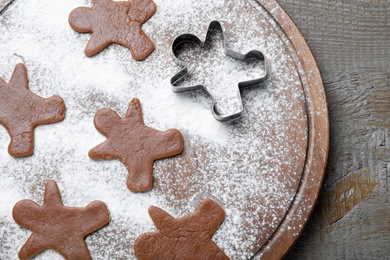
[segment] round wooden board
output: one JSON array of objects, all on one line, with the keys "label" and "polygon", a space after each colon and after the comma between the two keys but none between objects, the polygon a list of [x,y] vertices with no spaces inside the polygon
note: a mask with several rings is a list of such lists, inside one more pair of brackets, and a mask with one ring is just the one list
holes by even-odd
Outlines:
[{"label": "round wooden board", "polygon": [[275,0],[256,0],[264,8],[280,27],[288,38],[294,48],[295,54],[298,58],[298,61],[303,70],[301,75],[305,90],[309,129],[307,156],[300,186],[297,192],[294,200],[284,220],[276,230],[270,240],[260,249],[254,258],[269,259],[280,259],[287,253],[303,230],[313,210],[319,194],[324,177],[328,157],[329,145],[329,122],[327,105],[325,91],[320,72],[314,57],[301,33],[293,21],[283,8]]},{"label": "round wooden board", "polygon": [[[256,249],[260,248],[254,257],[264,259],[278,259],[284,256],[302,231],[312,211],[320,190],[325,171],[328,152],[329,131],[327,107],[325,94],[321,76],[313,56],[302,35],[289,16],[275,0],[264,1],[254,0],[246,0],[253,5],[258,4],[258,9],[267,20],[267,26],[273,26],[273,32],[277,32],[286,46],[285,55],[291,56],[294,69],[299,77],[305,101],[300,103],[293,100],[292,90],[286,100],[302,104],[304,111],[300,114],[304,121],[300,121],[297,125],[305,124],[303,128],[307,136],[295,145],[305,147],[298,151],[306,152],[306,157],[299,154],[301,163],[297,163],[300,169],[288,170],[289,177],[283,176],[283,171],[279,172],[278,178],[287,182],[293,180],[291,187],[287,183],[288,191],[283,199],[285,203],[274,222],[277,226],[263,226],[261,231],[268,234],[261,235],[257,234]],[[196,134],[191,127],[178,124],[178,128],[185,131],[185,152],[180,156],[165,163],[157,163],[156,170],[154,191],[158,195],[173,199],[165,204],[176,210],[175,214],[190,213],[193,208],[189,200],[194,196],[187,191],[187,184],[194,184],[193,173],[202,172],[202,167],[192,161],[192,157],[202,160],[203,156],[207,159],[208,153],[215,151],[222,154],[226,151],[211,143],[211,150],[208,142],[194,142],[191,136]],[[120,114],[126,104],[122,100],[129,100],[128,97],[120,98],[105,99],[96,95],[91,95],[93,102],[102,104],[106,106],[113,104]],[[141,64],[146,64],[152,60],[159,54],[169,61],[169,45],[164,41],[157,44],[158,48],[153,55]],[[119,58],[119,65],[129,65],[126,49]],[[45,176],[36,177],[33,187],[40,185],[44,179],[53,177],[50,173]],[[164,174],[176,169],[184,169],[180,176],[171,175],[165,178]],[[285,133],[292,139],[298,139],[301,133],[295,133],[293,128]],[[145,117],[154,112],[144,97],[145,111]],[[159,117],[152,115],[145,121],[157,124],[157,128],[161,128],[158,121]],[[174,28],[168,28],[164,35],[176,35],[178,30]],[[272,198],[271,189],[263,189],[269,193],[264,195],[259,199]],[[173,63],[161,69],[169,71],[168,75],[173,72],[169,67],[175,67]],[[180,181],[176,182],[180,177],[189,179],[184,184]],[[203,28],[198,28],[196,32],[202,38]],[[60,172],[54,177],[67,179]],[[248,110],[252,110],[251,104],[256,102],[247,102]],[[91,240],[90,244],[97,248],[98,243]],[[268,215],[261,220],[272,222]],[[180,97],[176,99],[182,99],[188,102],[188,97]],[[272,167],[272,163],[267,162],[266,168]],[[91,170],[97,163],[91,162]],[[300,177],[292,177],[295,171]],[[120,168],[119,163],[111,169]],[[256,133],[255,137],[260,139],[261,135]],[[255,148],[256,152],[260,151],[260,146]],[[233,31],[235,26],[226,28]],[[162,126],[172,126],[163,122]],[[235,128],[239,123],[228,128]],[[231,7],[235,4],[225,3]],[[269,205],[263,202],[258,205]],[[88,116],[94,111],[88,111]],[[118,233],[124,231],[118,228]],[[91,109],[98,109],[93,105]],[[140,95],[137,90],[131,89]],[[264,21],[261,26],[266,26]],[[204,23],[205,28],[209,25]],[[136,83],[141,85],[141,81]],[[250,118],[254,118],[252,113]],[[66,189],[62,192],[66,194]],[[295,190],[295,194],[290,193]],[[105,238],[102,233],[101,238]],[[292,155],[287,157],[291,159]]]}]

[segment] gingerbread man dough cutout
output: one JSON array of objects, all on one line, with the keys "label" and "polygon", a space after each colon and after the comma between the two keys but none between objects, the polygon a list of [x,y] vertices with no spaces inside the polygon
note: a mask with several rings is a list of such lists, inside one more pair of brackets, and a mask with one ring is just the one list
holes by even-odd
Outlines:
[{"label": "gingerbread man dough cutout", "polygon": [[86,7],[79,7],[73,10],[69,16],[69,22],[71,27],[76,31],[81,33],[92,32],[92,35],[85,49],[86,56],[93,56],[105,48],[112,43],[116,43],[124,46],[130,49],[132,55],[135,60],[143,60],[154,51],[154,44],[143,31],[141,27],[156,11],[157,8],[153,0],[134,0],[124,1],[102,0],[92,0],[92,8]]},{"label": "gingerbread man dough cutout", "polygon": [[94,121],[95,126],[100,133],[107,137],[106,141],[94,148],[90,150],[89,155],[90,159],[111,159],[116,158],[122,161],[125,165],[129,173],[127,185],[130,190],[136,192],[147,191],[151,189],[153,184],[153,163],[155,160],[169,157],[180,154],[183,149],[183,139],[180,131],[176,129],[172,129],[162,132],[144,125],[141,106],[139,99],[134,98],[130,103],[125,117],[121,118],[115,111],[108,109],[103,109],[98,111],[95,116]]},{"label": "gingerbread man dough cutout", "polygon": [[205,199],[200,204],[196,212],[190,215],[176,219],[163,210],[156,207],[149,207],[149,213],[158,231],[140,235],[135,242],[134,249],[135,253],[139,260],[153,260],[155,259],[168,260],[178,259],[183,260],[224,260],[229,258],[211,239],[212,235],[223,221],[225,216],[224,210],[216,203],[210,199]]},{"label": "gingerbread man dough cutout", "polygon": [[53,123],[63,120],[65,111],[65,107],[63,99],[57,96],[46,98],[40,97],[29,91],[28,86],[28,81],[26,67],[22,64],[17,64],[10,80],[8,84],[0,78],[0,124],[4,125],[11,137],[11,141],[8,148],[9,154],[15,157],[22,157],[32,155],[34,148],[34,129],[37,125]]},{"label": "gingerbread man dough cutout", "polygon": [[61,197],[56,181],[50,180],[46,183],[43,206],[41,206],[30,200],[24,200],[20,201],[14,206],[12,214],[15,222],[21,226],[31,230],[32,234],[20,250],[19,255],[19,259],[28,259],[49,248],[55,250],[67,259],[92,259],[85,241],[84,240],[87,235],[101,228],[109,223],[109,213],[105,204],[100,201],[94,201],[84,208],[68,207],[64,206]]}]

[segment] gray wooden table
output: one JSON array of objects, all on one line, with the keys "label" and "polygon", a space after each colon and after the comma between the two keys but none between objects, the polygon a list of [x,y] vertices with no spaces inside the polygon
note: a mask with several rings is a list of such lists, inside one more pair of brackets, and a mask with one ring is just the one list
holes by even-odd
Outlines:
[{"label": "gray wooden table", "polygon": [[390,73],[390,0],[279,0],[279,2],[292,17],[304,35],[320,67],[327,93],[330,118],[330,151],[326,178],[319,202],[304,232],[288,256],[287,259],[390,259]]},{"label": "gray wooden table", "polygon": [[[287,257],[289,259],[390,259],[390,253],[390,69],[390,0],[278,0],[291,16],[303,33],[319,65],[324,81],[328,99],[331,129],[330,152],[326,178],[319,202],[303,234]],[[12,0],[0,0],[0,11],[6,4]]]}]

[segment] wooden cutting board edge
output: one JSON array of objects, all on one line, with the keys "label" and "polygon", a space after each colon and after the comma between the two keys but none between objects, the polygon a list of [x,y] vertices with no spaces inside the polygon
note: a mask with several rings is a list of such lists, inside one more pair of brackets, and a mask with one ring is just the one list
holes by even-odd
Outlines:
[{"label": "wooden cutting board edge", "polygon": [[325,173],[327,163],[329,148],[329,120],[326,95],[320,71],[313,55],[302,34],[291,18],[283,8],[274,0],[255,0],[264,8],[280,27],[284,32],[294,49],[305,74],[300,76],[305,78],[307,85],[305,92],[309,126],[308,149],[305,166],[303,172],[301,184],[286,216],[267,243],[260,249],[254,257],[254,259],[281,259],[291,248],[302,232],[313,210],[321,189]]}]

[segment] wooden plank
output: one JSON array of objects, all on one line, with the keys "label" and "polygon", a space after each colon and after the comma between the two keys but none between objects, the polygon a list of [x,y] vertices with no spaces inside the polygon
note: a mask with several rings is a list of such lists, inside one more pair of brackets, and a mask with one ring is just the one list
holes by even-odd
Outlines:
[{"label": "wooden plank", "polygon": [[388,49],[390,45],[390,1],[378,1],[330,0],[326,1],[320,0],[279,0],[279,2],[291,16],[303,33],[317,60],[321,69],[322,73],[326,74],[343,70],[376,70],[380,69],[388,71],[390,66],[390,53]]},{"label": "wooden plank", "polygon": [[318,63],[323,76],[328,99],[331,129],[330,149],[326,180],[319,203],[305,231],[286,259],[388,259],[390,252],[390,193],[389,189],[390,173],[390,1],[359,1],[347,0],[339,1],[331,0],[327,1],[317,0],[308,1],[300,0],[278,0],[291,16],[303,33]]}]

